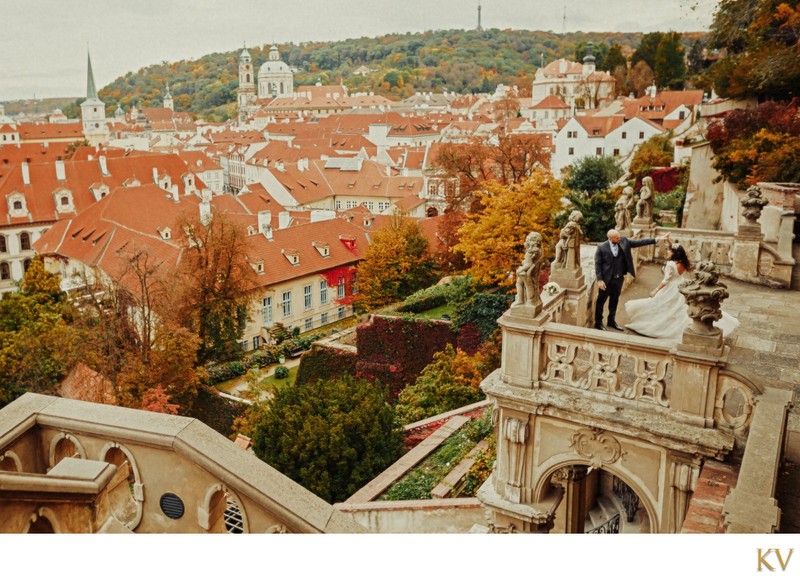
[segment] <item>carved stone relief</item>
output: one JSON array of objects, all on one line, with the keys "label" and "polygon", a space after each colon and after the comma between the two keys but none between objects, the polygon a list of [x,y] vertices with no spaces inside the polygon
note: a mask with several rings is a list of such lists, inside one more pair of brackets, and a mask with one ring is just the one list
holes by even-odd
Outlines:
[{"label": "carved stone relief", "polygon": [[601,430],[585,429],[574,432],[570,446],[579,456],[589,460],[591,466],[597,468],[616,462],[624,453],[618,440],[613,436]]}]

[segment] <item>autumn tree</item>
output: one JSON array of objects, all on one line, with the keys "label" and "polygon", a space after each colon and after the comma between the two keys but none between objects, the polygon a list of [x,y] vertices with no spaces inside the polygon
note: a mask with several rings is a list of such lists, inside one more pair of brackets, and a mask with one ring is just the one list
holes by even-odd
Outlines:
[{"label": "autumn tree", "polygon": [[242,228],[223,214],[216,214],[205,223],[196,218],[183,218],[180,222],[180,230],[183,234],[185,247],[182,255],[177,285],[178,298],[175,309],[178,322],[184,327],[198,336],[200,340],[198,359],[201,363],[211,360],[223,361],[240,357],[243,351],[239,342],[244,332],[248,317],[249,302],[254,281],[254,273],[247,261],[246,237]]},{"label": "autumn tree", "polygon": [[26,272],[18,292],[5,294],[0,301],[0,408],[26,392],[53,393],[61,380],[69,371],[76,361],[76,350],[79,334],[72,324],[72,310],[60,288],[60,277],[46,271],[40,258],[35,256]]},{"label": "autumn tree", "polygon": [[402,448],[402,438],[388,389],[376,382],[353,378],[349,375],[336,379],[318,381],[312,384],[269,389],[272,394],[271,398],[253,405],[241,423],[240,430],[253,439],[253,449],[258,457],[330,503],[344,501],[398,458]]},{"label": "autumn tree", "polygon": [[437,275],[437,266],[427,240],[416,221],[399,215],[394,215],[388,225],[373,234],[371,243],[358,267],[359,292],[354,299],[354,305],[365,310],[370,310],[399,301],[414,292],[435,282]]},{"label": "autumn tree", "polygon": [[717,92],[724,97],[757,97],[763,100],[788,100],[797,96],[800,83],[800,6],[784,0],[722,0],[715,14],[711,29],[711,47],[726,50],[726,55],[712,66],[710,74]]},{"label": "autumn tree", "polygon": [[630,90],[638,97],[642,96],[645,89],[653,84],[655,80],[655,76],[651,67],[644,61],[639,61],[629,70],[627,84]]},{"label": "autumn tree", "polygon": [[479,352],[471,356],[460,349],[454,349],[450,343],[445,349],[434,354],[433,361],[424,368],[414,383],[404,388],[398,397],[397,412],[402,423],[407,424],[482,400],[484,396],[479,386],[484,377],[478,367],[484,358]]},{"label": "autumn tree", "polygon": [[634,155],[629,168],[630,172],[636,176],[640,177],[652,168],[669,166],[672,163],[674,154],[674,148],[671,139],[671,135],[655,135],[640,145]]},{"label": "autumn tree", "polygon": [[659,46],[664,36],[664,32],[654,32],[643,35],[639,45],[631,57],[631,63],[635,65],[643,61],[649,66],[651,70],[655,70],[656,66],[656,57]]},{"label": "autumn tree", "polygon": [[170,402],[172,397],[167,393],[161,385],[147,390],[142,397],[141,408],[143,410],[159,413],[177,415],[179,411],[179,406]]},{"label": "autumn tree", "polygon": [[468,215],[459,232],[460,240],[454,251],[462,253],[469,266],[468,271],[481,284],[507,283],[507,273],[514,268],[512,264],[522,257],[524,239],[530,231],[541,232],[546,241],[551,241],[554,234],[552,216],[560,208],[560,200],[566,193],[560,182],[552,178],[548,171],[539,168],[523,182],[506,185],[490,181],[480,193],[481,202],[480,211]]}]

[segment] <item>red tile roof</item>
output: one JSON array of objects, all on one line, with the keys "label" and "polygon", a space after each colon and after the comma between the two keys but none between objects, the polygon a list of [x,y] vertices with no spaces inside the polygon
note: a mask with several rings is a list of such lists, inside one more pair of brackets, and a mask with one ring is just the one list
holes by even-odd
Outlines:
[{"label": "red tile roof", "polygon": [[70,138],[76,140],[84,140],[82,125],[79,121],[78,123],[20,123],[17,128],[19,132],[22,141],[43,141]]}]

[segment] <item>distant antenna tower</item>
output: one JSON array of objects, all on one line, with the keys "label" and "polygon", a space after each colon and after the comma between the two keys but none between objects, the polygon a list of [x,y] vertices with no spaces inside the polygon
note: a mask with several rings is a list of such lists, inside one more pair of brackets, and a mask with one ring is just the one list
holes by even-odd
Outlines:
[{"label": "distant antenna tower", "polygon": [[566,4],[564,7],[562,23],[562,36],[565,32],[566,22]]},{"label": "distant antenna tower", "polygon": [[481,19],[481,11],[482,9],[480,3],[478,5],[478,19],[477,30],[480,31],[482,30]]}]

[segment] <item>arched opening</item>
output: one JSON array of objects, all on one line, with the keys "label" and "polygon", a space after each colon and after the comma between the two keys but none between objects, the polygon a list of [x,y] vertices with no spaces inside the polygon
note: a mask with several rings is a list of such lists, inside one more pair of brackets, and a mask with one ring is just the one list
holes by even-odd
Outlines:
[{"label": "arched opening", "polygon": [[51,523],[47,518],[42,516],[38,516],[31,524],[28,529],[27,533],[36,534],[51,534],[56,533]]},{"label": "arched opening", "polygon": [[7,472],[21,472],[21,469],[19,468],[16,456],[12,452],[7,452],[0,457],[0,471]]},{"label": "arched opening", "polygon": [[30,235],[24,232],[19,235],[20,243],[20,250],[30,250],[31,246]]},{"label": "arched opening", "polygon": [[247,522],[243,507],[237,497],[229,490],[222,486],[218,485],[208,499],[205,511],[208,515],[205,527],[209,533],[220,533],[239,534],[248,532]]},{"label": "arched opening", "polygon": [[0,280],[10,280],[11,276],[10,267],[8,263],[2,262],[0,265]]},{"label": "arched opening", "polygon": [[621,478],[605,469],[597,469],[583,465],[569,465],[557,470],[550,476],[550,484],[562,490],[564,495],[557,509],[552,533],[612,534],[625,533],[651,533],[650,518],[642,501],[634,489]]},{"label": "arched opening", "polygon": [[434,217],[438,216],[439,213],[436,207],[432,206],[427,208],[426,213],[426,217]]},{"label": "arched opening", "polygon": [[249,84],[251,80],[250,74],[248,74],[250,73],[246,74],[246,83],[248,83]]},{"label": "arched opening", "polygon": [[77,458],[81,458],[81,450],[79,447],[70,437],[65,436],[58,440],[53,450],[51,460],[51,469],[63,459],[72,457]]},{"label": "arched opening", "polygon": [[135,473],[127,456],[119,447],[112,447],[106,452],[104,460],[117,467],[117,472],[109,484],[108,489],[110,509],[115,518],[122,523],[127,525],[135,521],[138,517],[139,510],[137,501],[135,499],[135,491],[134,487],[136,482]]}]

